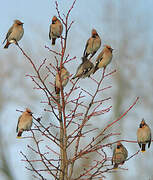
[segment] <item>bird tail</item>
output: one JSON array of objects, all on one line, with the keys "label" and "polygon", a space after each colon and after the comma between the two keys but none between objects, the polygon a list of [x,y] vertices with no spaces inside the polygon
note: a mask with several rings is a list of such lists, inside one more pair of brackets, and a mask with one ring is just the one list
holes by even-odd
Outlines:
[{"label": "bird tail", "polygon": [[73,76],[72,79],[75,79],[76,77],[77,76]]},{"label": "bird tail", "polygon": [[5,46],[4,47],[5,49],[9,47],[10,43],[7,41]]},{"label": "bird tail", "polygon": [[4,44],[7,39],[8,38],[5,38],[2,44]]},{"label": "bird tail", "polygon": [[83,57],[87,58],[89,54],[85,53]]},{"label": "bird tail", "polygon": [[89,54],[86,52],[86,48],[83,53],[83,57],[87,58]]},{"label": "bird tail", "polygon": [[84,56],[80,59],[82,59],[82,62],[84,62],[88,60],[87,57]]},{"label": "bird tail", "polygon": [[60,94],[57,94],[57,95],[56,99],[59,104],[60,102]]},{"label": "bird tail", "polygon": [[145,148],[146,144],[142,144],[142,147],[141,152],[145,152],[146,151]]},{"label": "bird tail", "polygon": [[19,131],[17,135],[17,138],[21,138],[23,131]]},{"label": "bird tail", "polygon": [[113,169],[118,169],[118,164],[115,163]]},{"label": "bird tail", "polygon": [[93,71],[93,75],[98,69],[98,66],[97,68],[96,65]]},{"label": "bird tail", "polygon": [[52,45],[55,45],[56,39],[57,38],[52,38]]},{"label": "bird tail", "polygon": [[55,90],[56,94],[60,94],[60,88],[59,88],[55,86]]}]

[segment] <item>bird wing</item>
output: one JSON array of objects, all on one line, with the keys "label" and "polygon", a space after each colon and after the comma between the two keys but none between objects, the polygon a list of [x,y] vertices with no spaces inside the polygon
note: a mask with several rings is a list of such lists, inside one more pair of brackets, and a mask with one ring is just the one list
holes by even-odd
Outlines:
[{"label": "bird wing", "polygon": [[113,155],[111,161],[113,166],[113,164],[114,158],[116,150],[115,148],[113,151]]},{"label": "bird wing", "polygon": [[101,62],[103,58],[104,50],[98,55],[98,56],[96,60],[95,69],[97,68],[99,63]]},{"label": "bird wing", "polygon": [[18,120],[17,127],[16,128],[16,132],[18,132],[18,125],[21,118],[21,115]]},{"label": "bird wing", "polygon": [[84,56],[85,56],[86,50],[88,46],[89,42],[89,38],[86,44],[85,49],[83,55]]},{"label": "bird wing", "polygon": [[91,69],[91,67],[84,69],[82,75],[86,75]]},{"label": "bird wing", "polygon": [[76,74],[74,75],[72,79],[76,79],[75,78],[80,76],[82,73],[82,67],[81,69],[82,64],[80,64],[77,69]]},{"label": "bird wing", "polygon": [[51,34],[50,36],[51,32],[51,26],[50,24],[49,33],[49,38],[51,41]]},{"label": "bird wing", "polygon": [[148,145],[148,149],[150,147],[151,141],[151,134],[150,137]]},{"label": "bird wing", "polygon": [[123,148],[124,150],[125,160],[128,156],[128,152],[126,148],[124,147]]},{"label": "bird wing", "polygon": [[6,35],[6,37],[3,42],[3,44],[4,44],[8,37],[9,37],[13,30],[13,26],[11,26],[11,27],[8,31]]},{"label": "bird wing", "polygon": [[60,34],[62,34],[63,30],[63,26],[61,22],[60,27]]}]

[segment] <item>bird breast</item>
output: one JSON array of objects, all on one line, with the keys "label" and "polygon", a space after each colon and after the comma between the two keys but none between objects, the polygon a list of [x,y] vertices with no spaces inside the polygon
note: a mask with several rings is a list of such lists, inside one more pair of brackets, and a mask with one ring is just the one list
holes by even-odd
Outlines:
[{"label": "bird breast", "polygon": [[51,37],[54,38],[60,37],[62,33],[63,29],[61,24],[51,24]]},{"label": "bird breast", "polygon": [[118,152],[117,154],[116,152],[113,158],[114,163],[120,164],[121,163],[125,161],[126,160],[125,155],[124,153]]},{"label": "bird breast", "polygon": [[[67,72],[61,76],[62,85],[64,88],[67,84],[69,79],[68,76],[69,78],[69,73]],[[56,87],[60,88],[60,80],[58,72],[56,75]]]},{"label": "bird breast", "polygon": [[18,127],[19,130],[23,129],[24,130],[29,130],[31,128],[32,124],[32,116],[28,115],[23,115],[25,116],[22,116],[19,122]]},{"label": "bird breast", "polygon": [[149,141],[151,136],[150,131],[151,130],[147,127],[143,128],[139,128],[137,132],[137,136],[138,142],[144,142]]},{"label": "bird breast", "polygon": [[90,38],[88,44],[88,46],[86,52],[89,54],[94,52],[98,50],[101,44],[101,42],[100,38]]},{"label": "bird breast", "polygon": [[112,58],[112,54],[111,53],[109,54],[105,54],[104,52],[102,60],[100,61],[98,67],[100,68],[106,66],[111,62]]},{"label": "bird breast", "polygon": [[14,27],[9,37],[8,38],[9,43],[12,39],[13,40],[19,41],[22,37],[24,33],[24,30],[22,26],[21,25],[19,26],[14,26]]}]

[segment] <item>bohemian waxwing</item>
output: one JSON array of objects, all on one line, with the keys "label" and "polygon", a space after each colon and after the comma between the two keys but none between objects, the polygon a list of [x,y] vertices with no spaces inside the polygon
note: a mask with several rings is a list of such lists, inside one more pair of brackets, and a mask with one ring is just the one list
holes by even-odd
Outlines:
[{"label": "bohemian waxwing", "polygon": [[[67,84],[68,83],[70,74],[64,66],[63,65],[60,72],[60,67],[58,70],[59,72],[56,73],[55,82],[55,90],[56,94],[59,94],[61,88],[61,84],[62,83],[62,87],[64,88]],[[61,83],[60,84],[60,77],[61,75]],[[59,75],[60,73],[60,76]]]},{"label": "bohemian waxwing", "polygon": [[111,61],[113,56],[112,54],[113,48],[112,50],[111,46],[107,45],[106,44],[104,48],[98,56],[96,60],[95,68],[93,73],[94,73],[100,68],[106,67]]},{"label": "bohemian waxwing", "polygon": [[151,141],[151,131],[149,127],[145,122],[143,118],[142,120],[139,127],[137,131],[137,141],[140,147],[142,152],[145,152],[145,147],[148,142],[148,148],[150,147]]},{"label": "bohemian waxwing", "polygon": [[78,78],[82,78],[91,77],[89,76],[93,73],[94,67],[93,63],[89,61],[86,57],[83,57],[82,60],[82,62],[77,69],[76,73],[72,79]]},{"label": "bohemian waxwing", "polygon": [[27,108],[26,111],[24,111],[20,117],[19,117],[17,126],[16,131],[18,134],[17,133],[17,138],[21,138],[21,136],[23,132],[23,131],[27,131],[31,129],[32,125],[32,114],[31,110]]},{"label": "bohemian waxwing", "polygon": [[118,166],[118,165],[122,164],[120,165],[124,164],[124,163],[128,156],[128,152],[126,148],[119,142],[118,144],[117,142],[117,145],[113,152],[112,163],[113,165],[114,163],[114,169],[119,167]]},{"label": "bohemian waxwing", "polygon": [[63,26],[60,20],[55,16],[52,18],[52,24],[50,26],[49,37],[50,41],[52,38],[52,45],[56,45],[55,44],[56,39],[61,37],[63,30]]},{"label": "bohemian waxwing", "polygon": [[91,36],[88,40],[86,44],[83,56],[87,58],[89,54],[90,55],[91,54],[90,58],[88,59],[91,59],[100,47],[101,45],[101,40],[96,30],[94,28],[92,31],[92,35]]},{"label": "bohemian waxwing", "polygon": [[5,44],[4,48],[8,48],[11,43],[16,43],[17,45],[17,43],[22,37],[24,33],[23,24],[22,22],[18,20],[14,20],[14,23],[11,27],[6,35],[6,37],[3,43],[6,41],[6,46]]}]

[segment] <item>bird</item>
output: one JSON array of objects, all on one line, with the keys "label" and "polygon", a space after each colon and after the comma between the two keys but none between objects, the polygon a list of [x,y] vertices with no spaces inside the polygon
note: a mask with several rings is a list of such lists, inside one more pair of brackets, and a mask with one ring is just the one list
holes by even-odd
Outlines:
[{"label": "bird", "polygon": [[112,163],[113,165],[114,163],[114,168],[113,166],[114,169],[118,168],[118,165],[123,165],[126,160],[128,156],[128,152],[126,148],[119,142],[118,144],[117,142],[117,145],[113,152]]},{"label": "bird", "polygon": [[[69,80],[69,78],[70,74],[64,66],[62,66],[61,71],[59,67],[58,70],[56,74],[55,81],[55,90],[56,94],[59,94],[60,93],[61,85],[62,85],[63,88],[66,86]],[[61,84],[60,82],[60,75],[61,77]]]},{"label": "bird", "polygon": [[52,38],[52,45],[55,45],[56,39],[61,37],[63,30],[63,26],[60,20],[55,16],[53,16],[52,20],[52,24],[50,25],[49,36],[50,41]]},{"label": "bird", "polygon": [[25,110],[20,117],[19,117],[17,126],[16,131],[18,134],[17,133],[17,138],[21,138],[23,131],[27,131],[31,129],[32,125],[33,117],[32,119],[32,114],[33,114],[29,108],[26,108],[26,112]]},{"label": "bird", "polygon": [[97,52],[101,45],[101,40],[96,30],[94,29],[92,29],[91,36],[88,40],[86,44],[85,49],[83,55],[83,56],[87,58],[91,53],[91,55],[89,59],[91,59],[95,54]]},{"label": "bird", "polygon": [[3,44],[4,44],[6,40],[6,43],[4,47],[4,48],[8,48],[11,43],[13,43],[17,44],[20,39],[21,41],[21,39],[23,36],[24,32],[23,25],[24,23],[19,20],[14,20],[14,24],[11,26],[6,35],[6,37],[4,41],[3,40]]},{"label": "bird", "polygon": [[104,67],[105,68],[111,61],[113,56],[112,51],[113,53],[113,48],[112,50],[111,46],[107,45],[104,45],[104,48],[100,53],[96,59],[95,67],[94,70],[93,75],[99,68],[103,68]]},{"label": "bird", "polygon": [[76,73],[72,79],[78,78],[82,78],[91,77],[89,76],[93,73],[94,67],[93,63],[90,61],[85,57],[82,58],[82,62],[78,67]]},{"label": "bird", "polygon": [[142,120],[137,131],[137,141],[139,145],[139,148],[140,146],[142,152],[145,152],[146,150],[146,145],[148,142],[148,148],[150,147],[151,141],[151,130],[150,128],[146,123],[144,119],[142,119]]}]

